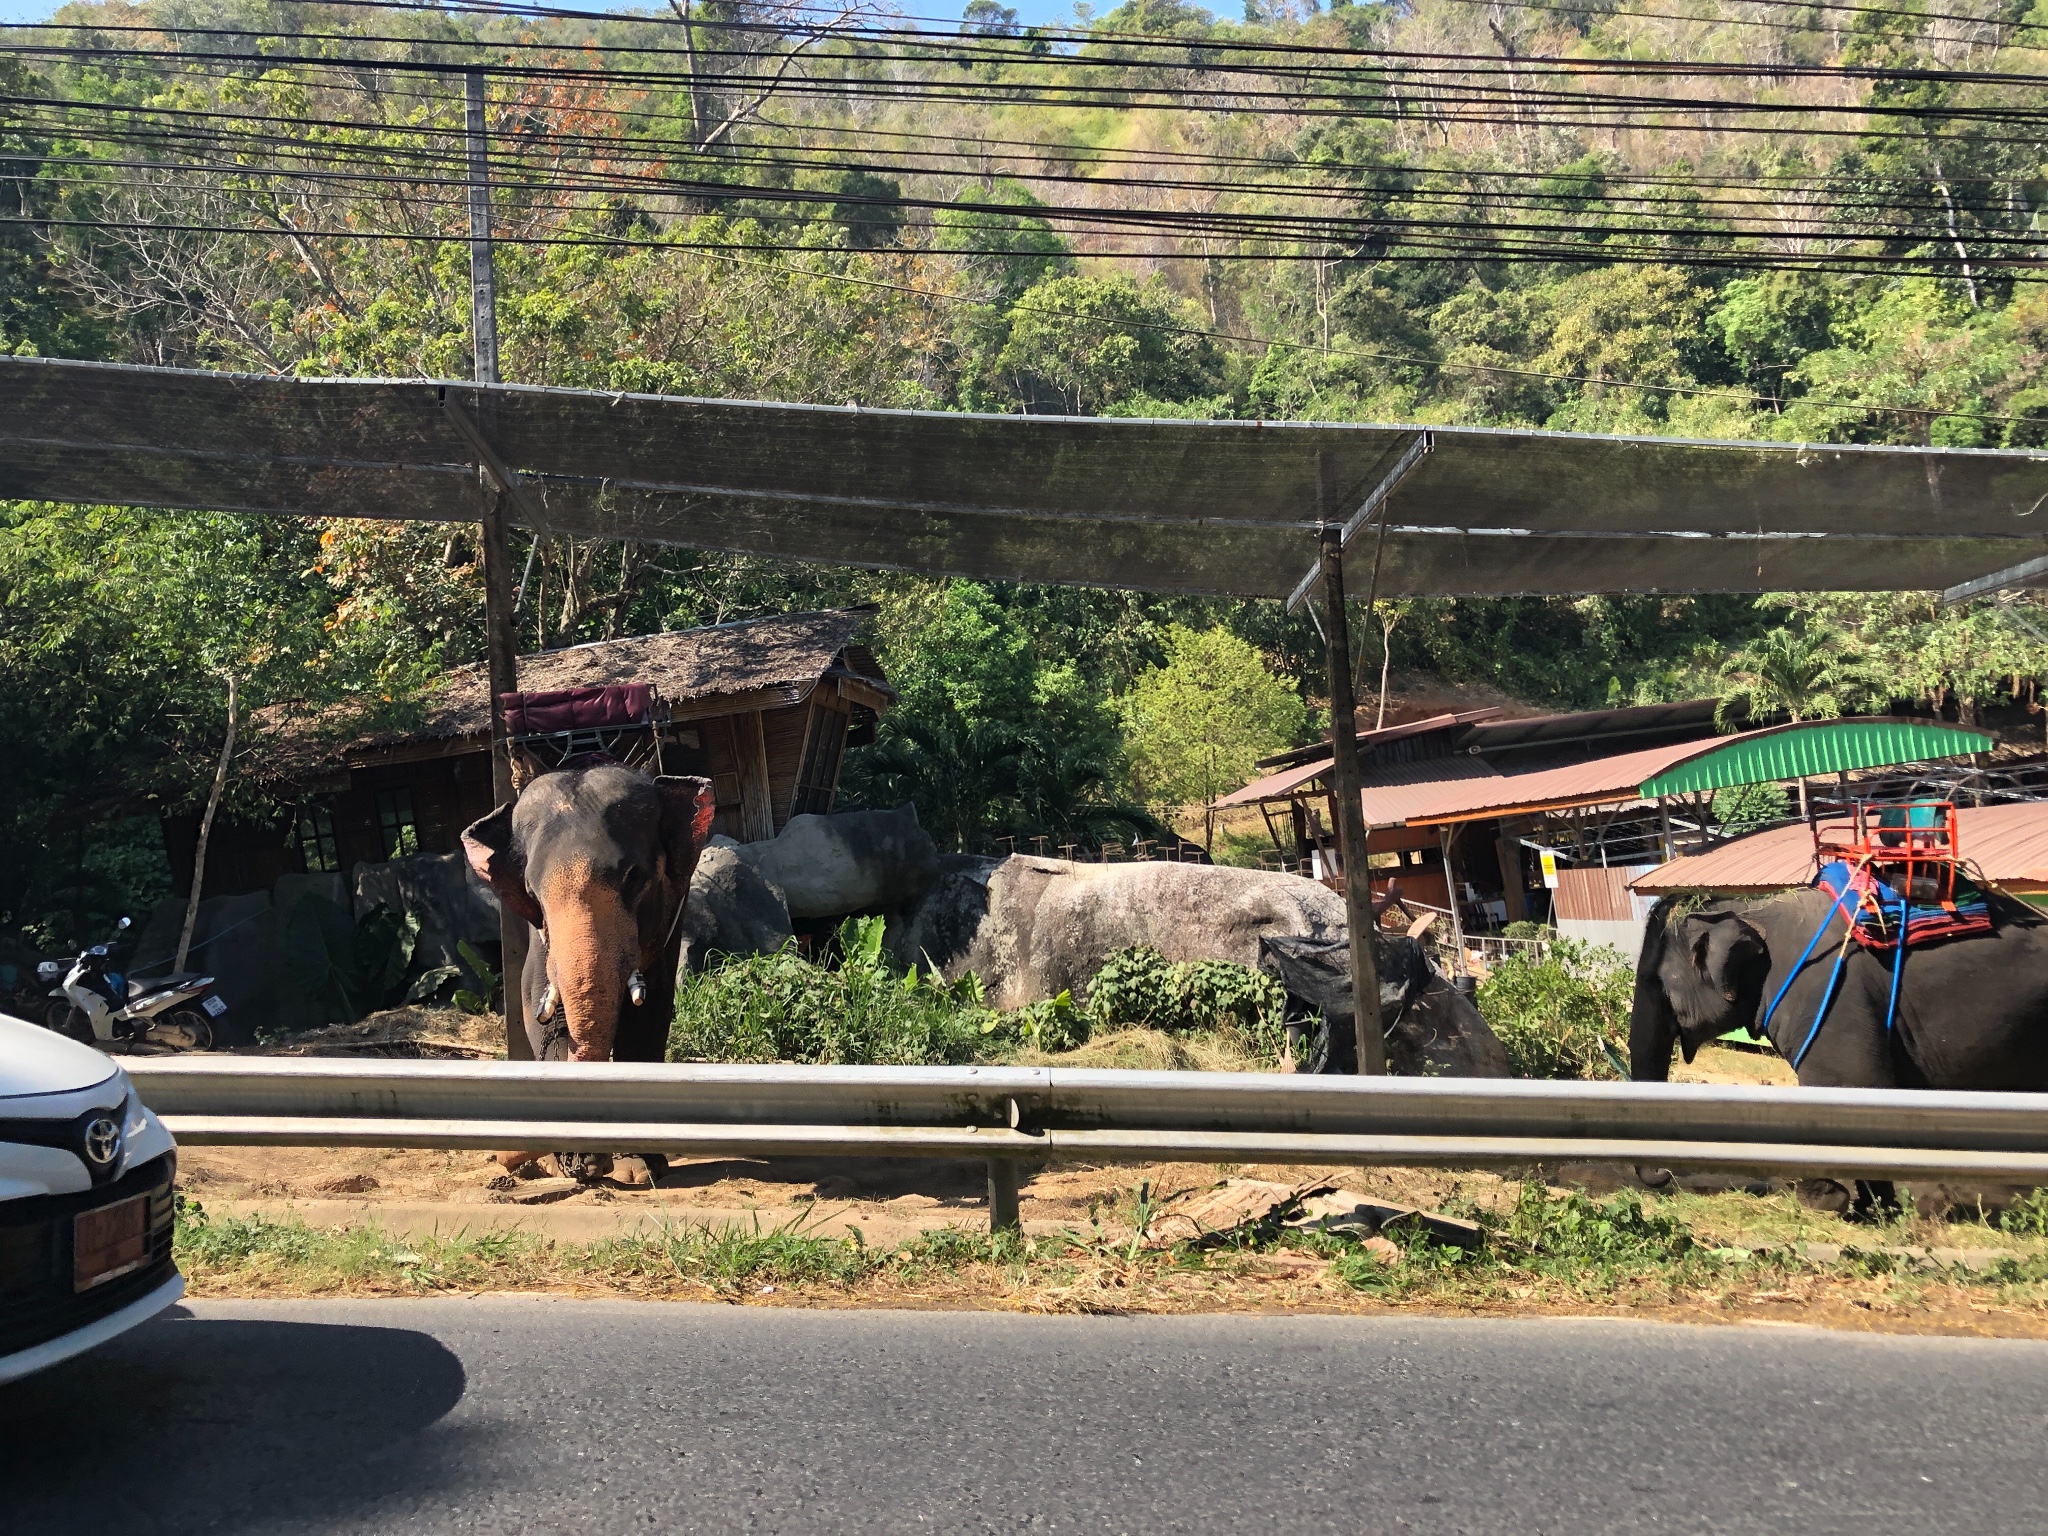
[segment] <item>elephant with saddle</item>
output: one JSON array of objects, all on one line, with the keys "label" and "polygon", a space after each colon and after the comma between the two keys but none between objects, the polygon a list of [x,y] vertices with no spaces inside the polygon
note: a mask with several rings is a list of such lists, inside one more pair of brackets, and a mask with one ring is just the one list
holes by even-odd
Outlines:
[{"label": "elephant with saddle", "polygon": [[[1704,1044],[1734,1029],[1763,1028],[1778,1054],[1794,1066],[1801,1086],[2048,1091],[2048,918],[1999,892],[1987,892],[1992,931],[1911,945],[1895,977],[1893,952],[1844,941],[1845,921],[1828,890],[1813,887],[1759,899],[1714,900],[1697,907],[1669,897],[1652,908],[1638,964],[1630,1030],[1630,1073],[1636,1081],[1667,1081],[1674,1046],[1689,1063]],[[1891,1202],[1889,1188],[1872,1183],[1857,1199]]]},{"label": "elephant with saddle", "polygon": [[[536,1060],[657,1062],[663,1060],[673,1009],[684,909],[699,854],[710,834],[714,808],[710,783],[697,777],[653,777],[609,759],[573,759],[562,768],[530,779],[515,800],[473,823],[463,834],[464,851],[476,873],[533,932],[521,982],[528,1036]],[[564,1154],[567,1171],[592,1178],[609,1170],[609,1160]],[[538,1154],[502,1153],[509,1166]],[[661,1159],[649,1157],[650,1171],[658,1176]]]}]

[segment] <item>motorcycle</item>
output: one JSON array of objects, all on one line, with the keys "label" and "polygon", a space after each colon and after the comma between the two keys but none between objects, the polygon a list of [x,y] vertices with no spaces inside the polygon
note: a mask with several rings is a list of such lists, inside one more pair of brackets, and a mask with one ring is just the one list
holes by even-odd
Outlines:
[{"label": "motorcycle", "polygon": [[[72,962],[44,961],[37,967],[40,980],[55,983],[45,1022],[53,1031],[101,1048],[143,1045],[180,1050],[208,1050],[214,1043],[214,1022],[227,1012],[225,1001],[212,992],[215,978],[185,971],[146,981],[132,980],[111,966],[110,944],[87,947]],[[117,926],[124,932],[132,923],[124,915]]]}]

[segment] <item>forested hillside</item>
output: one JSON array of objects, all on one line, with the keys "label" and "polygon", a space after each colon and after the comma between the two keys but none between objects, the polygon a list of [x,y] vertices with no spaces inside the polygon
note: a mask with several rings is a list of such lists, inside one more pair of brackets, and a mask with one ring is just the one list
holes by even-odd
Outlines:
[{"label": "forested hillside", "polygon": [[[1029,29],[986,0],[956,29],[873,7],[678,0],[636,16],[547,8],[162,0],[64,7],[50,25],[0,31],[0,154],[16,204],[0,227],[0,346],[23,352],[276,372],[443,377],[471,372],[462,71],[485,70],[504,376],[513,382],[944,409],[1532,425],[1583,431],[1970,446],[2048,447],[2048,230],[2048,4],[2041,1],[1437,0],[1317,9],[1315,0],[1246,0],[1242,17],[1141,0],[1064,29]],[[146,822],[113,836],[103,816],[190,798],[219,750],[228,675],[252,703],[351,696],[396,708],[479,646],[480,582],[465,530],[350,522],[290,528],[230,518],[18,505],[0,509],[0,731],[24,746],[0,800],[0,927],[82,928],[153,880]],[[876,603],[875,639],[907,700],[850,781],[873,798],[914,797],[953,843],[1035,828],[1087,838],[1208,792],[1202,776],[1314,731],[1321,684],[1313,632],[1272,605],[951,584],[639,546],[521,538],[523,642],[532,648],[825,603]],[[1924,595],[1878,598],[1415,601],[1360,618],[1361,662],[1485,682],[1547,707],[1739,692],[1781,708],[1785,680],[1836,707],[1915,700],[1961,716],[2032,701],[2048,657],[2020,608],[1937,611]],[[1201,706],[1207,738],[1165,727]]]}]

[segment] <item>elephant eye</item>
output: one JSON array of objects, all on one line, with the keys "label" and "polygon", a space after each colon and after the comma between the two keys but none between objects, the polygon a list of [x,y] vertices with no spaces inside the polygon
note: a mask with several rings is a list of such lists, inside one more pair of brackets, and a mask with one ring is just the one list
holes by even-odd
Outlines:
[{"label": "elephant eye", "polygon": [[637,866],[628,866],[623,873],[620,882],[620,889],[622,896],[631,901],[644,891],[648,883],[648,875]]}]

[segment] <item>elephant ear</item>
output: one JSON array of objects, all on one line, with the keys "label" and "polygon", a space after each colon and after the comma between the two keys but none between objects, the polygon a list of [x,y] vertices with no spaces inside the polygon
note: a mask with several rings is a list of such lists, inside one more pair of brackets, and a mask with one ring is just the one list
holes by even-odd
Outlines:
[{"label": "elephant ear", "polygon": [[661,833],[668,868],[685,893],[700,852],[711,835],[716,806],[711,781],[696,776],[660,776],[653,780],[661,797]]},{"label": "elephant ear", "polygon": [[474,873],[496,893],[502,905],[538,930],[544,923],[544,913],[526,883],[524,858],[514,843],[512,823],[513,805],[508,803],[475,822],[462,833],[463,850]]}]

